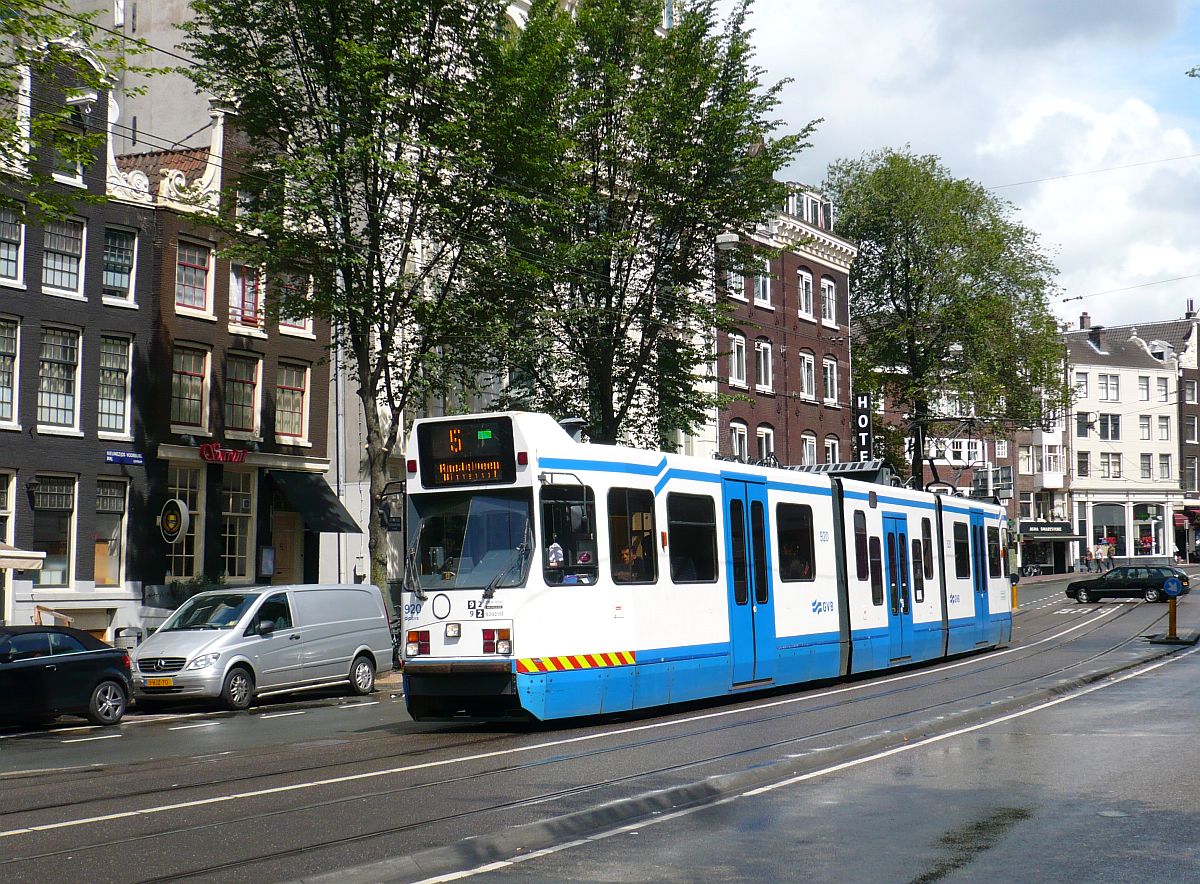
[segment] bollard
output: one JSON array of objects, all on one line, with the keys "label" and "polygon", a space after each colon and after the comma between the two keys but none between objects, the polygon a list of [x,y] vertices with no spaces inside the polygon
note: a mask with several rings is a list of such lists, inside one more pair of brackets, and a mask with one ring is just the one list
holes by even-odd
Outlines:
[{"label": "bollard", "polygon": [[1176,612],[1177,599],[1174,595],[1169,598],[1169,632],[1167,638],[1173,640],[1177,640],[1176,627],[1177,627]]}]

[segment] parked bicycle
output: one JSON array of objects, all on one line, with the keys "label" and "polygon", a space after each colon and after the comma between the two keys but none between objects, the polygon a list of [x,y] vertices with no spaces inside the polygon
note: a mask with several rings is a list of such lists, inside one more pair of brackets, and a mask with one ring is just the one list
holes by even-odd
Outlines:
[{"label": "parked bicycle", "polygon": [[1021,576],[1026,577],[1042,576],[1042,570],[1037,564],[1030,564],[1021,567],[1020,572]]}]

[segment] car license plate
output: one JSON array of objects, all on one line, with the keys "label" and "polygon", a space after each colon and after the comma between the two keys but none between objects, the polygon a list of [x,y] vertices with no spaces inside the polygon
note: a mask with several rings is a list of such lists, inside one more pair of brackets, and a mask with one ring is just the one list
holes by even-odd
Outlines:
[{"label": "car license plate", "polygon": [[173,687],[173,678],[148,678],[146,681],[146,686],[152,688]]}]

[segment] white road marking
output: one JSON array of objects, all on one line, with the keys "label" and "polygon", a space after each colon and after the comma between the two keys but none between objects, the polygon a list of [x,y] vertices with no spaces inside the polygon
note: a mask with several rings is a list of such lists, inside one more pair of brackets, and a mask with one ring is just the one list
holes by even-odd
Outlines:
[{"label": "white road marking", "polygon": [[[928,667],[888,678],[858,683],[798,697],[792,697],[741,707],[708,712],[680,719],[674,719],[548,741],[541,743],[418,763],[380,770],[346,775],[171,804],[159,805],[100,816],[79,818],[0,832],[0,839],[40,831],[54,830],[193,808],[379,778],[421,770],[426,770],[514,755],[722,718],[747,712],[783,707],[909,680],[971,664],[981,658],[971,658],[957,662]],[[1062,637],[1109,616],[1116,609],[1110,608],[1087,620],[1077,623],[1037,642],[991,653],[984,659],[989,660]]]},{"label": "white road marking", "polygon": [[277,713],[263,714],[256,717],[264,720],[274,718],[301,715],[306,714],[307,710],[303,710],[301,711],[283,712]]},{"label": "white road marking", "polygon": [[380,701],[368,701],[370,702],[365,702],[342,704],[335,708],[343,709],[347,709],[378,705]]},{"label": "white road marking", "polygon": [[217,726],[222,722],[214,721],[203,722],[185,725],[180,725],[168,728],[168,730],[175,731],[181,730]]},{"label": "white road marking", "polygon": [[121,738],[124,734],[105,734],[107,735],[102,735],[87,737],[68,739],[59,741],[62,743],[76,743]]},{"label": "white road marking", "polygon": [[434,884],[465,879],[586,844],[603,840],[621,834],[641,830],[743,798],[755,797],[788,786],[900,754],[1023,717],[1045,709],[1140,676],[1200,651],[1199,647],[1178,655],[1146,666],[1134,672],[1086,687],[1072,693],[1038,705],[954,731],[906,744],[869,756],[838,764],[704,804],[640,820],[582,839],[578,839],[507,860],[496,861],[470,869],[419,880],[416,884]]}]

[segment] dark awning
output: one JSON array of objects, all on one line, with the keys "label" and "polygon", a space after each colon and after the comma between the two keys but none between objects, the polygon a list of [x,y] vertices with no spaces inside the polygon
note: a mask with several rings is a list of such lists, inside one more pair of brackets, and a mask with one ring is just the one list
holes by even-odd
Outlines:
[{"label": "dark awning", "polygon": [[329,533],[360,533],[360,528],[320,474],[280,470],[271,470],[270,475],[277,488],[302,517],[307,528],[313,531]]}]

